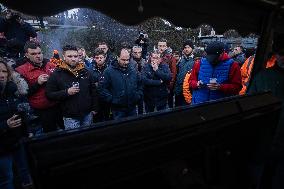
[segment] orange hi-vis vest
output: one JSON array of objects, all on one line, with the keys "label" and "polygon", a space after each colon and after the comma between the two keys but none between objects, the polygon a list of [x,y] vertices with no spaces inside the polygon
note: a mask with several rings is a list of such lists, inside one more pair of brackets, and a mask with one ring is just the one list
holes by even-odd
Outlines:
[{"label": "orange hi-vis vest", "polygon": [[192,99],[192,95],[190,91],[189,80],[191,73],[192,72],[187,72],[184,79],[183,84],[183,95],[186,102],[186,103],[190,104]]},{"label": "orange hi-vis vest", "polygon": [[274,55],[267,61],[266,66],[266,68],[269,68],[274,66],[276,62],[276,56]]},{"label": "orange hi-vis vest", "polygon": [[[253,68],[254,60],[254,56],[252,56],[248,58],[242,66],[241,68],[242,84],[243,86],[240,92],[238,93],[241,95],[245,94],[250,81],[252,68]],[[276,62],[276,57],[274,54],[266,63],[266,69],[274,66]]]},{"label": "orange hi-vis vest", "polygon": [[252,68],[253,68],[254,60],[254,56],[250,56],[244,63],[241,68],[242,85],[242,88],[240,92],[239,91],[239,95],[244,95],[246,93],[247,89],[248,86],[250,81]]}]

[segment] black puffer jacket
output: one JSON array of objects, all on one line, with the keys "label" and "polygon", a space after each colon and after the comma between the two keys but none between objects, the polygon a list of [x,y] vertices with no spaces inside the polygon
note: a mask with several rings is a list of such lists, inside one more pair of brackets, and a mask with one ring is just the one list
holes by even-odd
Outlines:
[{"label": "black puffer jacket", "polygon": [[[7,120],[13,116],[17,111],[17,107],[20,102],[20,101],[16,96],[15,94],[17,90],[16,84],[12,82],[7,82],[6,86],[4,90],[4,93],[0,95],[0,156],[4,154],[8,153],[12,151],[18,147],[20,138],[23,136],[23,128],[21,127],[10,129],[7,124]],[[1,92],[2,88],[0,85],[0,90]]]},{"label": "black puffer jacket", "polygon": [[[69,71],[61,68],[57,68],[51,75],[46,85],[46,95],[49,99],[54,100],[59,102],[61,107],[62,113],[64,117],[75,118],[83,117],[84,116],[92,111],[98,111],[98,97],[95,83],[92,74],[85,68],[79,71],[79,73],[77,77]],[[69,96],[67,92],[68,88],[72,87],[72,82],[79,82],[80,92],[74,95]]]}]

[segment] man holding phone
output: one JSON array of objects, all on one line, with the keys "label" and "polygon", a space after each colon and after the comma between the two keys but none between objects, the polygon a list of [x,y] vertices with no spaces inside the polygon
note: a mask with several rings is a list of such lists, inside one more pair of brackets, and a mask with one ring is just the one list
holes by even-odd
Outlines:
[{"label": "man holding phone", "polygon": [[56,69],[49,78],[47,82],[46,89],[46,94],[49,99],[58,101],[63,115],[65,129],[73,129],[85,126],[91,125],[93,121],[93,115],[97,114],[98,108],[98,97],[97,93],[96,84],[91,72],[85,68],[84,63],[80,62],[77,47],[71,45],[67,45],[63,47],[63,58],[65,60],[61,62]]},{"label": "man holding phone", "polygon": [[240,70],[239,64],[229,57],[227,53],[224,50],[225,45],[221,42],[212,42],[207,46],[206,50],[205,50],[207,54],[205,58],[201,58],[200,60],[196,61],[193,67],[190,79],[189,80],[189,84],[193,92],[192,95],[192,104],[196,104],[204,102],[211,100],[216,100],[225,97],[238,94],[242,87],[241,75]]}]

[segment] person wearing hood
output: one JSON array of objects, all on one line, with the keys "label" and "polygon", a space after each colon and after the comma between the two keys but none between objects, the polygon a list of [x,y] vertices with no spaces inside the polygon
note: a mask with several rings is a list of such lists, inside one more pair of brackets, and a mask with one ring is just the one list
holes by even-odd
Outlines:
[{"label": "person wearing hood", "polygon": [[65,129],[73,129],[91,125],[93,121],[93,117],[98,111],[98,97],[97,92],[96,85],[91,72],[85,68],[84,63],[80,63],[78,52],[78,50],[76,46],[67,45],[63,47],[63,57],[64,61],[61,62],[55,70],[50,76],[47,82],[46,87],[46,95],[49,99],[54,100],[59,102],[63,117]]},{"label": "person wearing hood", "polygon": [[191,75],[189,80],[189,84],[192,90],[192,104],[196,104],[201,103],[212,100],[216,100],[222,98],[238,94],[242,87],[242,83],[240,69],[239,64],[229,57],[227,53],[224,50],[224,44],[221,42],[213,42],[207,45],[206,52],[207,54],[205,58],[202,58],[194,63]]},{"label": "person wearing hood", "polygon": [[55,49],[54,51],[53,49],[53,55],[50,59],[50,63],[54,65],[55,67],[60,64],[60,63],[62,60],[59,55],[59,51]]},{"label": "person wearing hood", "polygon": [[0,189],[14,189],[14,166],[18,172],[19,178],[23,189],[30,188],[32,187],[32,182],[29,171],[23,144],[22,140],[27,134],[27,130],[26,117],[21,110],[20,114],[19,108],[23,101],[18,95],[16,81],[14,81],[12,77],[13,71],[7,64],[6,60],[0,58]]},{"label": "person wearing hood", "polygon": [[104,71],[103,76],[99,82],[99,93],[101,98],[106,102],[111,104],[112,115],[115,120],[122,118],[136,115],[136,106],[139,100],[143,98],[143,94],[142,85],[141,79],[138,73],[133,67],[129,65],[130,55],[127,49],[121,49],[118,58],[112,62],[110,66]]},{"label": "person wearing hood", "polygon": [[177,75],[174,89],[175,97],[175,107],[182,106],[187,104],[185,101],[183,94],[183,82],[186,74],[191,71],[192,68],[194,63],[193,55],[192,54],[194,46],[192,41],[188,40],[186,41],[185,41],[183,45],[183,49],[182,56],[180,60],[177,64]]},{"label": "person wearing hood", "polygon": [[39,43],[28,41],[24,48],[25,52],[26,62],[20,66],[15,69],[27,82],[29,86],[27,97],[30,105],[34,110],[35,114],[39,116],[42,128],[44,133],[57,130],[59,128],[63,128],[63,123],[61,113],[60,113],[58,104],[55,101],[47,99],[45,92],[46,90],[46,83],[55,68],[56,67],[47,60],[43,58],[43,53],[42,55],[41,47]]}]

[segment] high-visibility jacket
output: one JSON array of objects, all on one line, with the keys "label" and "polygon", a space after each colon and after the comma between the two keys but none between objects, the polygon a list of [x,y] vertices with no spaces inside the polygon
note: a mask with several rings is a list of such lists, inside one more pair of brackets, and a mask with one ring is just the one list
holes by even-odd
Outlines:
[{"label": "high-visibility jacket", "polygon": [[266,68],[269,68],[274,66],[276,62],[276,56],[274,55],[273,54],[269,60],[268,60],[266,64]]},{"label": "high-visibility jacket", "polygon": [[[242,66],[241,68],[242,84],[242,90],[238,93],[241,95],[245,94],[247,90],[247,88],[249,84],[251,76],[251,72],[254,64],[254,55],[250,57],[249,57]],[[266,68],[269,68],[274,66],[276,62],[276,57],[274,54],[266,63]]]},{"label": "high-visibility jacket", "polygon": [[246,59],[246,60],[242,66],[241,68],[242,84],[242,88],[240,92],[239,91],[239,95],[244,95],[246,93],[247,89],[248,86],[250,81],[252,68],[253,68],[254,60],[254,55]]},{"label": "high-visibility jacket", "polygon": [[187,72],[184,79],[183,84],[183,95],[186,102],[186,103],[190,104],[191,103],[192,95],[190,91],[189,80],[191,73],[192,72]]}]

